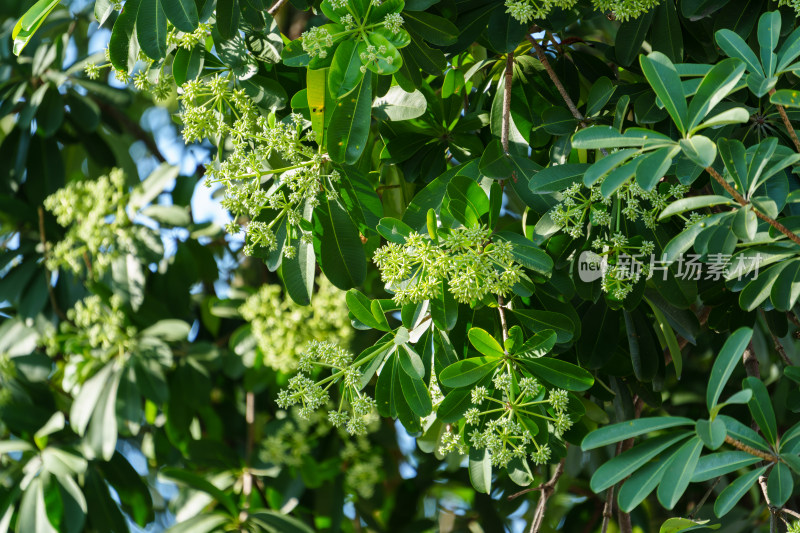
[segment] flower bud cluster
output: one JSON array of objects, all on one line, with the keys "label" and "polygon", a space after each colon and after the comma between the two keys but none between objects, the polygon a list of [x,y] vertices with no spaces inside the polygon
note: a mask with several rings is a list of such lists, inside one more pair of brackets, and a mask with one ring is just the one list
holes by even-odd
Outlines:
[{"label": "flower bud cluster", "polygon": [[293,372],[297,367],[299,359],[309,342],[316,338],[324,338],[335,344],[348,345],[352,336],[353,331],[348,318],[348,310],[345,299],[345,293],[335,288],[323,275],[317,279],[318,288],[309,306],[300,306],[282,294],[280,286],[273,284],[265,284],[255,293],[249,297],[239,309],[242,317],[250,323],[252,334],[257,343],[260,359],[265,365],[279,372]]},{"label": "flower bud cluster", "polygon": [[525,276],[520,265],[513,258],[511,244],[505,241],[491,241],[491,230],[485,227],[458,227],[448,231],[442,230],[439,239],[435,240],[416,232],[409,234],[403,244],[389,242],[375,252],[373,260],[381,271],[382,279],[394,294],[394,301],[401,305],[420,302],[438,297],[442,283],[446,281],[449,290],[460,303],[468,303],[479,300],[489,294],[504,296],[508,294],[516,283]]},{"label": "flower bud cluster", "polygon": [[327,29],[323,27],[313,27],[301,34],[301,41],[303,50],[311,57],[327,58],[328,53],[328,49],[333,46],[333,37]]},{"label": "flower bud cluster", "polygon": [[[474,428],[468,432],[469,448],[488,449],[493,466],[506,468],[511,460],[529,458],[536,464],[546,463],[550,457],[548,434],[532,433],[533,417],[545,420],[554,436],[558,439],[574,424],[567,413],[569,398],[567,391],[559,389],[548,390],[533,377],[523,375],[512,363],[508,362],[498,369],[492,378],[492,386],[479,385],[472,389],[470,398],[473,405],[464,414],[466,425]],[[439,450],[441,454],[456,451],[463,454],[465,446],[457,433],[449,432],[444,435]]]},{"label": "flower bud cluster", "polygon": [[650,275],[652,267],[652,259],[655,247],[653,242],[636,238],[637,244],[633,243],[623,234],[618,232],[607,238],[599,237],[593,241],[592,246],[600,255],[607,257],[607,266],[602,279],[601,286],[603,291],[611,295],[618,300],[622,300],[632,291],[635,284],[639,282],[642,277],[646,278]]},{"label": "flower bud cluster", "polygon": [[593,5],[597,11],[614,13],[614,19],[623,22],[637,18],[654,8],[662,1],[658,0],[593,0]]},{"label": "flower bud cluster", "polygon": [[528,24],[534,20],[544,18],[554,8],[571,9],[578,0],[505,0],[505,6],[511,17],[523,24]]},{"label": "flower bud cluster", "polygon": [[68,228],[65,236],[53,246],[47,255],[47,267],[52,270],[63,268],[79,275],[86,269],[95,275],[102,275],[116,259],[129,253],[135,243],[138,229],[131,222],[125,210],[129,196],[124,174],[120,169],[114,169],[107,175],[94,180],[73,181],[44,200],[44,207],[54,214],[59,224]]},{"label": "flower bud cluster", "polygon": [[[333,384],[339,384],[340,398],[338,409],[328,411],[328,421],[335,427],[344,427],[350,435],[361,435],[367,433],[367,426],[371,419],[375,417],[375,400],[361,391],[361,371],[350,353],[335,344],[325,341],[312,341],[298,363],[300,373],[290,378],[287,388],[280,391],[277,401],[280,408],[287,408],[293,405],[300,405],[299,415],[308,418],[315,411],[326,405],[330,399],[329,390]],[[331,375],[318,381],[311,377],[314,368],[330,369]]]}]

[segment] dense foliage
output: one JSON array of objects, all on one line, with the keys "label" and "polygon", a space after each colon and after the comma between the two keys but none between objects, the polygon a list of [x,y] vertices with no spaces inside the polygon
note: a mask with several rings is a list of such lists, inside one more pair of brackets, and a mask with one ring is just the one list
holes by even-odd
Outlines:
[{"label": "dense foliage", "polygon": [[[585,531],[800,531],[800,370],[798,299],[800,295],[800,142],[793,126],[800,120],[800,30],[794,1],[718,0],[248,0],[38,0],[0,8],[0,532],[169,531]],[[206,186],[230,216],[224,227],[201,217]]]}]

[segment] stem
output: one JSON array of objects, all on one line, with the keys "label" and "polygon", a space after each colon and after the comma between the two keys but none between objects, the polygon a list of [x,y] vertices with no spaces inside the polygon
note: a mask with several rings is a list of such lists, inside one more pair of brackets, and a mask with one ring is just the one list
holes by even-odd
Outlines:
[{"label": "stem", "polygon": [[584,118],[577,108],[550,64],[547,58],[544,50],[538,42],[528,33],[527,37],[538,57],[558,91],[561,95],[570,111],[576,119],[581,122],[581,127],[585,127],[588,125],[584,122]]},{"label": "stem", "polygon": [[[724,179],[716,170],[711,167],[706,167],[706,171],[743,207],[749,205],[749,202],[737,191],[729,184]],[[800,236],[792,232],[779,222],[754,208],[752,208],[757,217],[763,220],[782,233],[795,243],[800,245]]]},{"label": "stem", "polygon": [[550,480],[536,488],[541,491],[536,510],[528,533],[538,533],[542,525],[547,501],[554,491],[556,485],[564,470],[565,459],[562,459],[558,464],[554,473]]},{"label": "stem", "polygon": [[508,338],[508,330],[506,318],[505,313],[505,309],[504,300],[502,296],[498,296],[498,308],[502,330],[503,341],[505,342]]},{"label": "stem", "polygon": [[278,0],[268,9],[267,13],[272,16],[273,15],[278,11],[285,2],[285,0]]},{"label": "stem", "polygon": [[726,434],[725,442],[738,449],[772,463],[776,463],[779,461],[778,457],[754,448]]},{"label": "stem", "polygon": [[[767,324],[766,330],[767,328],[773,341],[774,347],[776,351],[780,356],[784,362],[788,366],[793,366],[793,364],[789,358],[780,340],[772,331]],[[759,309],[766,323],[766,316],[765,312],[763,308]]]},{"label": "stem", "polygon": [[253,485],[253,476],[250,468],[251,464],[255,438],[254,426],[255,410],[254,392],[248,391],[245,398],[246,402],[245,416],[247,427],[247,436],[245,462],[246,464],[243,479],[243,489],[244,501],[242,510],[240,516],[240,521],[246,520],[250,497]]},{"label": "stem", "polygon": [[[613,516],[613,511],[614,503],[613,505],[615,486],[614,484],[607,490],[606,501],[602,513],[603,521],[602,519],[601,533],[606,533],[612,516]],[[622,441],[617,443],[615,456],[618,456],[622,450]]]},{"label": "stem", "polygon": [[[797,135],[786,112],[784,107],[781,105],[775,104],[778,111],[780,115],[792,141],[797,151],[800,152],[800,140]],[[774,88],[769,91],[770,96],[776,92],[776,91]]]},{"label": "stem", "polygon": [[700,510],[711,494],[716,486],[718,485],[721,480],[721,476],[717,477],[697,505],[688,516],[689,519],[693,519]]},{"label": "stem", "polygon": [[505,83],[502,120],[501,125],[501,144],[505,154],[509,154],[509,140],[510,118],[511,96],[513,77],[514,53],[510,51],[507,55],[506,65],[504,73]]}]

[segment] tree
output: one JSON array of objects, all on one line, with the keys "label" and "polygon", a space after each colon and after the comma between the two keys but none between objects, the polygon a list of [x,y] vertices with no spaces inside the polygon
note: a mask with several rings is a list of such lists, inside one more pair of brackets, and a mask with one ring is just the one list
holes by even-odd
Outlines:
[{"label": "tree", "polygon": [[[403,531],[516,530],[520,516],[530,531],[682,531],[692,529],[800,531],[795,477],[800,473],[800,386],[797,302],[800,292],[798,85],[800,35],[793,3],[708,1],[360,0],[136,0],[72,3],[44,0],[3,8],[0,84],[0,243],[0,531],[125,531],[147,526],[174,531]],[[198,183],[211,187],[231,217],[224,230],[192,206]],[[169,143],[180,135],[188,148],[211,155],[195,169]],[[175,119],[153,135],[158,114]]]}]

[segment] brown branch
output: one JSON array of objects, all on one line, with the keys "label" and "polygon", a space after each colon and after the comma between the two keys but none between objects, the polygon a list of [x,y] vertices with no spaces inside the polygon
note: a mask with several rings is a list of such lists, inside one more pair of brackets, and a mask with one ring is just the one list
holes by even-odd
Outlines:
[{"label": "brown branch", "polygon": [[716,486],[717,486],[723,477],[719,476],[714,481],[699,502],[688,516],[689,519],[693,519],[700,510],[710,496]]},{"label": "brown branch", "polygon": [[[800,152],[800,141],[783,106],[778,104],[774,104],[776,107],[781,117],[789,135],[797,151]],[[774,88],[769,91],[769,95],[773,95],[776,91]]]},{"label": "brown branch", "polygon": [[528,33],[527,38],[535,51],[537,56],[544,67],[548,75],[562,97],[570,111],[576,119],[580,121],[582,128],[587,126],[582,115],[575,105],[571,98],[550,64],[547,58],[544,50],[538,42]]},{"label": "brown branch", "polygon": [[754,448],[726,434],[725,442],[738,449],[769,462],[774,463],[780,462],[779,461],[778,457]]},{"label": "brown branch", "polygon": [[537,506],[529,531],[529,533],[538,533],[540,530],[543,522],[547,501],[553,493],[556,485],[564,470],[565,459],[562,459],[558,464],[554,473],[550,480],[540,486],[541,493],[540,494]]},{"label": "brown branch", "polygon": [[[706,171],[743,207],[751,204],[723,178],[716,170],[711,167],[706,167]],[[763,213],[753,207],[753,211],[757,217],[763,220],[782,233],[795,243],[800,245],[800,236],[792,232],[782,224]]]},{"label": "brown branch", "polygon": [[[768,330],[773,341],[774,347],[776,351],[787,366],[793,366],[793,364],[789,358],[780,340],[772,331],[767,323],[766,328]],[[766,323],[766,314],[763,308],[759,309]]]},{"label": "brown branch", "polygon": [[506,155],[509,151],[510,110],[511,106],[511,96],[513,76],[514,55],[512,51],[507,54],[506,65],[504,72],[505,88],[504,92],[503,109],[501,128],[501,144]]},{"label": "brown branch", "polygon": [[277,0],[273,5],[273,6],[268,9],[267,13],[272,16],[280,9],[285,2],[285,0]]},{"label": "brown branch", "polygon": [[768,495],[767,484],[767,475],[761,475],[758,479],[758,483],[770,513],[770,533],[777,533],[777,508],[773,506]]},{"label": "brown branch", "polygon": [[44,259],[43,264],[46,285],[50,303],[53,310],[61,320],[67,321],[68,319],[58,305],[51,281],[52,276],[50,271],[47,266],[46,267],[49,253],[49,247],[46,238],[44,218],[44,210],[40,205],[38,208],[38,213],[39,233],[41,244],[43,248],[42,254]]},{"label": "brown branch", "polygon": [[[601,527],[601,533],[606,533],[612,516],[613,516],[615,485],[613,485],[607,490],[606,500],[602,514],[603,519]],[[621,441],[617,443],[615,454],[615,457],[619,455],[622,451],[623,442]]]}]

